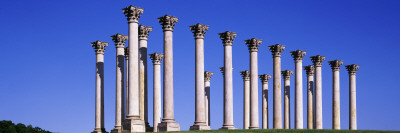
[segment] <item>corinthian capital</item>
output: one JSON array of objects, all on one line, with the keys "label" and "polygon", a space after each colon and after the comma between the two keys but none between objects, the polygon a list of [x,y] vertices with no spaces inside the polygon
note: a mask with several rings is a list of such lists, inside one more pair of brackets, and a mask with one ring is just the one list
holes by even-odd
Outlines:
[{"label": "corinthian capital", "polygon": [[124,49],[125,59],[128,60],[129,58],[129,47],[125,47]]},{"label": "corinthian capital", "polygon": [[281,73],[285,80],[290,80],[290,77],[293,73],[293,71],[287,70],[283,70],[285,71],[281,71]]},{"label": "corinthian capital", "polygon": [[332,71],[339,71],[340,69],[340,67],[343,63],[343,61],[339,60],[333,60],[335,61],[330,61],[328,62],[332,69]]},{"label": "corinthian capital", "polygon": [[124,48],[126,40],[128,39],[128,36],[117,33],[117,34],[111,36],[112,39],[115,43],[116,48]]},{"label": "corinthian capital", "polygon": [[131,5],[127,7],[122,9],[123,11],[123,12],[127,18],[129,24],[130,23],[138,23],[139,20],[141,15],[142,14],[144,10],[143,8],[135,7]]},{"label": "corinthian capital", "polygon": [[282,52],[285,50],[285,46],[284,45],[276,44],[274,45],[268,46],[269,49],[272,53],[273,57],[280,57]]},{"label": "corinthian capital", "polygon": [[294,51],[292,51],[290,52],[295,62],[302,61],[304,56],[306,55],[306,51],[298,50]]},{"label": "corinthian capital", "polygon": [[250,80],[250,71],[246,70],[245,71],[241,71],[240,73],[242,76],[243,80],[247,80],[246,81]]},{"label": "corinthian capital", "polygon": [[203,39],[207,30],[209,29],[209,26],[208,25],[204,25],[199,23],[196,24],[191,26],[189,26],[191,31],[195,34],[194,35],[195,39]]},{"label": "corinthian capital", "polygon": [[268,81],[271,77],[271,75],[265,74],[261,75],[259,75],[259,77],[262,83],[268,83]]},{"label": "corinthian capital", "polygon": [[212,72],[205,71],[204,74],[204,81],[209,82],[210,82],[211,78],[212,77],[214,73]]},{"label": "corinthian capital", "polygon": [[309,76],[311,76],[315,73],[314,72],[315,69],[313,65],[308,65],[310,66],[304,66],[304,70],[306,70],[306,74]]},{"label": "corinthian capital", "polygon": [[315,67],[321,67],[322,66],[322,62],[325,60],[325,56],[315,55],[317,56],[311,56],[310,58],[313,63]]},{"label": "corinthian capital", "polygon": [[348,71],[349,75],[355,75],[357,70],[359,69],[359,65],[351,64],[353,65],[347,65],[345,66]]},{"label": "corinthian capital", "polygon": [[229,31],[225,31],[227,32],[219,33],[219,36],[223,42],[224,46],[226,45],[230,45],[231,46],[235,37],[237,36],[237,33],[231,32]]},{"label": "corinthian capital", "polygon": [[263,43],[262,42],[262,40],[254,38],[250,38],[252,39],[245,40],[245,45],[246,43],[250,52],[257,52],[258,50],[259,44]]},{"label": "corinthian capital", "polygon": [[154,54],[149,54],[150,57],[153,62],[153,64],[159,65],[160,63],[161,65],[162,58],[165,56],[163,54],[157,53],[152,53]]},{"label": "corinthian capital", "polygon": [[173,31],[175,25],[178,20],[178,17],[177,17],[166,15],[163,16],[158,18],[159,23],[161,24],[164,31]]},{"label": "corinthian capital", "polygon": [[139,39],[142,40],[147,40],[149,33],[150,32],[152,31],[152,27],[141,25],[139,25],[138,30]]},{"label": "corinthian capital", "polygon": [[95,49],[96,54],[104,54],[104,52],[106,48],[108,45],[108,43],[107,42],[103,42],[98,40],[94,42],[91,42],[92,47]]},{"label": "corinthian capital", "polygon": [[222,74],[224,75],[224,72],[225,68],[223,67],[221,67],[219,68]]}]

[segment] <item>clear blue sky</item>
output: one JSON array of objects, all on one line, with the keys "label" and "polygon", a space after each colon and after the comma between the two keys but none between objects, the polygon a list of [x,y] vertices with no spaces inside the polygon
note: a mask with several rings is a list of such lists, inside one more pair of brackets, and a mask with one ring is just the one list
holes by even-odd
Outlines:
[{"label": "clear blue sky", "polygon": [[[400,110],[399,63],[398,52],[400,41],[400,1],[392,0],[312,1],[243,1],[239,0],[219,1],[208,0],[199,2],[182,0],[160,1],[143,1],[123,0],[119,1],[77,0],[62,1],[58,0],[21,1],[1,0],[0,5],[0,116],[0,120],[11,120],[17,123],[31,124],[52,131],[67,133],[79,133],[90,132],[94,130],[95,100],[95,53],[89,43],[96,40],[110,42],[105,53],[105,129],[109,131],[114,128],[115,98],[115,48],[110,36],[117,33],[128,34],[128,25],[121,9],[132,4],[145,9],[139,23],[153,28],[148,41],[148,53],[162,52],[162,29],[156,18],[168,14],[179,17],[174,32],[174,88],[175,118],[183,130],[188,130],[194,121],[194,68],[194,38],[188,26],[198,23],[211,25],[205,37],[205,70],[214,72],[211,82],[211,127],[216,130],[222,126],[223,100],[222,75],[219,70],[223,63],[223,45],[217,34],[227,30],[239,33],[233,44],[234,89],[234,123],[237,128],[242,128],[243,93],[241,71],[249,69],[249,52],[243,41],[254,37],[263,40],[259,50],[259,74],[272,74],[272,56],[267,46],[279,43],[287,46],[282,56],[282,70],[294,68],[294,62],[289,52],[298,49],[308,51],[303,65],[311,65],[309,57],[318,54],[326,56],[322,69],[323,89],[323,128],[330,129],[332,118],[332,72],[327,62],[336,59],[343,60],[345,65],[354,63],[361,66],[357,74],[357,108],[359,129],[400,130]],[[348,74],[343,65],[340,72],[341,102],[341,129],[348,129]],[[149,102],[152,103],[152,65],[149,59]],[[303,91],[304,115],[306,115],[305,74]],[[293,124],[294,91],[292,86],[291,114]],[[272,118],[272,88],[269,92],[270,110],[270,118]],[[260,101],[260,121],[261,119],[261,100]],[[152,112],[151,103],[148,111]],[[294,79],[292,75],[292,85],[294,85]],[[261,84],[259,94],[261,98]],[[148,117],[152,121],[152,114]]]}]

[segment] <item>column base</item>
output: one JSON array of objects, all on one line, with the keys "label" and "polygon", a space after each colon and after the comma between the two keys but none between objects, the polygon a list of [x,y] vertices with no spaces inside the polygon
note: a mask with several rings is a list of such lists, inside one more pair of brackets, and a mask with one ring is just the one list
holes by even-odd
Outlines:
[{"label": "column base", "polygon": [[95,128],[93,132],[90,133],[109,133],[105,131],[105,128]]},{"label": "column base", "polygon": [[111,129],[111,133],[122,133],[122,127],[120,126],[121,127],[115,127],[112,131]]},{"label": "column base", "polygon": [[131,133],[138,132],[144,132],[146,131],[145,122],[139,118],[133,117],[134,118],[129,118],[125,120],[122,123],[122,125],[123,129],[122,127],[123,132],[127,132]]},{"label": "column base", "polygon": [[249,127],[249,129],[259,129],[259,127]]},{"label": "column base", "polygon": [[224,126],[219,129],[220,130],[231,130],[238,129],[233,126],[235,125],[222,125]]},{"label": "column base", "polygon": [[145,122],[146,132],[153,132],[153,126],[152,128],[149,124],[149,122]]},{"label": "column base", "polygon": [[208,126],[205,122],[203,123],[196,123],[190,127],[190,130],[210,130],[210,126]]},{"label": "column base", "polygon": [[158,131],[180,131],[180,125],[173,120],[171,121],[164,121],[158,124]]}]

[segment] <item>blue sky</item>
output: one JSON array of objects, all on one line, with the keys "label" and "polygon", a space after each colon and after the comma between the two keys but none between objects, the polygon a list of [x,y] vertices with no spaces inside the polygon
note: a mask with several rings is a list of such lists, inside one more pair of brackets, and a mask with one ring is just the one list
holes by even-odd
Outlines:
[{"label": "blue sky", "polygon": [[[400,130],[400,104],[399,69],[398,51],[400,40],[400,1],[390,0],[316,1],[264,1],[260,0],[248,1],[233,0],[227,1],[217,1],[207,0],[199,2],[182,0],[160,1],[133,1],[124,0],[118,1],[76,0],[63,1],[47,0],[32,1],[24,0],[17,1],[3,0],[0,4],[0,102],[0,120],[11,120],[17,123],[31,124],[54,132],[73,133],[91,132],[94,128],[95,100],[95,53],[89,43],[96,40],[106,41],[110,43],[105,52],[105,129],[109,131],[114,128],[115,98],[115,48],[110,36],[117,33],[128,34],[128,25],[121,9],[132,4],[145,9],[139,23],[153,28],[148,41],[148,53],[162,52],[162,29],[156,18],[167,14],[180,17],[174,31],[174,90],[175,118],[183,130],[188,130],[194,121],[194,72],[195,67],[194,52],[194,38],[188,26],[200,23],[211,26],[205,37],[205,70],[214,72],[211,82],[211,129],[219,129],[223,123],[222,76],[219,69],[223,64],[223,45],[217,34],[228,30],[239,33],[233,44],[234,123],[237,128],[242,128],[243,92],[242,78],[238,72],[249,69],[249,52],[243,41],[254,37],[263,40],[259,50],[259,74],[272,74],[272,56],[267,46],[278,43],[287,46],[282,55],[282,70],[289,69],[294,71],[294,62],[289,52],[298,49],[307,51],[303,65],[311,65],[309,57],[318,54],[326,56],[322,69],[323,91],[323,128],[330,129],[332,118],[332,73],[327,61],[338,59],[343,60],[345,65],[352,64],[361,65],[357,75],[357,112],[359,129],[392,130]],[[341,102],[341,129],[348,129],[348,75],[343,65],[340,72]],[[149,58],[149,102],[152,103],[152,64]],[[304,75],[303,83],[304,123],[306,123],[306,83],[306,76]],[[291,126],[294,127],[294,87],[292,87],[291,110]],[[270,118],[272,118],[272,88],[269,92],[270,110]],[[148,112],[153,112],[151,103]],[[261,119],[261,99],[260,100],[260,121]],[[294,86],[294,76],[290,81]],[[152,113],[148,117],[152,121]],[[261,83],[259,93],[261,98]]]}]

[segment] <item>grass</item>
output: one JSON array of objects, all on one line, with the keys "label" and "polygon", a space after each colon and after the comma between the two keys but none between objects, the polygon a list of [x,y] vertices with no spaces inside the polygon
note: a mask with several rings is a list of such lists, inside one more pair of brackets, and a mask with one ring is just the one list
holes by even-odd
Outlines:
[{"label": "grass", "polygon": [[328,129],[320,130],[311,130],[305,129],[301,130],[291,129],[287,130],[279,129],[259,129],[245,130],[241,130],[237,129],[239,130],[217,130],[199,131],[182,131],[180,132],[187,133],[400,133],[400,131],[387,131],[369,130],[326,130]]}]

